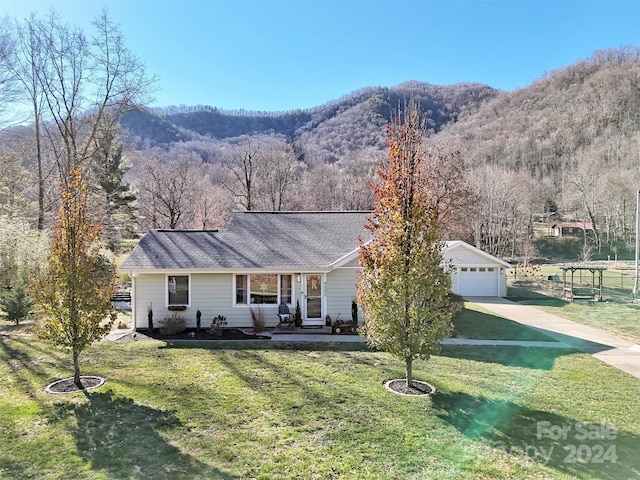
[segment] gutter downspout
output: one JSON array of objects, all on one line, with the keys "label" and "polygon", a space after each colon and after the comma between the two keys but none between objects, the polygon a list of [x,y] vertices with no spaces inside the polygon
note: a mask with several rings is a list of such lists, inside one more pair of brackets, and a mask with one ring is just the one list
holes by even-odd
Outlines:
[{"label": "gutter downspout", "polygon": [[132,331],[137,331],[136,307],[136,278],[135,274],[130,274],[132,284],[131,291],[132,289],[131,301],[131,305]]}]

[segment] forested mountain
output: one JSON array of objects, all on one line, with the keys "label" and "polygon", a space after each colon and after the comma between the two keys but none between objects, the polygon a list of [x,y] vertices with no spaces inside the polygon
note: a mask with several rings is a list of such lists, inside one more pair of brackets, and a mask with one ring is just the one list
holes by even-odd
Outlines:
[{"label": "forested mountain", "polygon": [[325,161],[334,162],[353,152],[371,147],[380,148],[386,141],[385,129],[391,114],[404,100],[412,96],[419,101],[433,131],[438,131],[446,124],[469,112],[476,112],[481,104],[498,95],[498,91],[482,84],[463,84],[448,86],[439,86],[412,81],[391,88],[381,87],[364,88],[336,100],[312,109],[281,112],[224,111],[211,106],[171,107],[127,113],[122,120],[131,147],[169,147],[172,143],[207,138],[222,140],[249,135],[281,135],[303,145],[312,155]]},{"label": "forested mountain", "polygon": [[[533,224],[545,211],[554,220],[577,220],[593,224],[593,235],[581,241],[584,257],[597,252],[624,252],[633,242],[635,193],[640,186],[640,49],[628,47],[594,53],[590,58],[547,74],[527,87],[512,92],[500,91],[479,83],[439,86],[413,81],[393,87],[368,87],[312,109],[275,113],[218,110],[214,107],[173,107],[129,114],[125,117],[126,141],[132,151],[162,152],[165,164],[169,158],[191,155],[208,165],[220,189],[236,183],[226,208],[245,208],[249,197],[253,208],[327,209],[346,208],[367,208],[372,204],[367,182],[372,179],[374,163],[386,153],[386,126],[391,115],[409,96],[419,101],[428,122],[431,142],[450,152],[457,152],[465,177],[467,195],[474,198],[468,216],[460,215],[454,233],[497,255],[516,257],[535,252]],[[276,203],[272,185],[265,185],[267,175],[257,175],[249,193],[243,176],[253,167],[253,173],[270,171],[272,159],[260,164],[260,152],[286,152],[296,161],[287,167],[288,181],[274,189],[280,192]]]},{"label": "forested mountain", "polygon": [[[428,123],[429,170],[438,198],[451,212],[444,225],[447,237],[467,240],[493,254],[509,258],[527,258],[549,254],[548,245],[571,242],[540,238],[533,225],[545,214],[551,222],[573,220],[593,224],[593,233],[575,238],[568,257],[627,253],[634,243],[635,193],[640,187],[640,49],[627,47],[594,53],[590,58],[542,76],[529,86],[509,93],[476,83],[440,86],[414,81],[391,87],[367,87],[311,109],[279,112],[224,111],[212,106],[179,106],[129,112],[122,115],[120,136],[106,126],[100,129],[88,157],[94,181],[93,189],[111,204],[116,193],[127,200],[137,191],[138,202],[129,202],[112,215],[112,239],[151,228],[212,228],[224,226],[231,210],[309,210],[370,209],[373,204],[370,182],[375,180],[375,163],[386,156],[387,126],[392,114],[411,97],[419,102]],[[0,208],[34,219],[33,145],[30,128],[22,127],[0,136],[0,158],[5,172],[19,172],[0,178]],[[55,175],[47,176],[45,188],[48,213],[55,211]],[[44,151],[45,172],[51,172],[56,157]],[[111,185],[113,192],[101,192],[104,185]],[[98,165],[108,160],[108,171]]]},{"label": "forested mountain", "polygon": [[[438,136],[440,140],[463,151],[473,180],[478,183],[477,189],[491,187],[495,189],[493,201],[503,203],[502,212],[528,208],[531,221],[534,214],[557,211],[556,220],[563,218],[593,223],[593,238],[588,238],[595,250],[609,249],[615,253],[631,246],[634,238],[635,192],[640,186],[640,48],[625,48],[597,52],[588,59],[548,74],[528,87],[512,92],[502,92],[475,112],[448,126]],[[484,222],[486,237],[503,237],[494,227],[513,223],[502,216],[499,222]],[[487,200],[483,204],[485,212],[495,204]],[[526,219],[514,214],[513,222],[521,222]],[[527,192],[525,198],[517,192],[523,189]],[[476,241],[480,239],[476,227]]]},{"label": "forested mountain", "polygon": [[[131,136],[132,141],[152,146],[165,145],[176,141],[197,139],[202,136],[220,139],[259,134],[273,134],[296,138],[306,133],[322,131],[328,122],[341,129],[347,128],[353,131],[354,120],[360,120],[359,125],[363,131],[386,126],[392,111],[406,98],[412,96],[418,100],[429,119],[431,128],[438,130],[446,123],[457,118],[461,113],[477,110],[482,102],[497,95],[498,91],[482,84],[465,84],[442,86],[412,81],[391,88],[383,87],[368,87],[349,94],[339,99],[311,109],[282,112],[255,112],[242,110],[230,111],[208,106],[174,106],[127,113],[121,123]],[[330,134],[332,127],[318,136]]]}]

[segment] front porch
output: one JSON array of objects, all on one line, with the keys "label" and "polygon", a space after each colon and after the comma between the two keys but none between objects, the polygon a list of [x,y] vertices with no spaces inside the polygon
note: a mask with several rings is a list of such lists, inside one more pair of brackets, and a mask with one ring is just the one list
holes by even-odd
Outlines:
[{"label": "front porch", "polygon": [[286,325],[281,325],[280,327],[270,328],[271,333],[272,337],[280,335],[332,335],[332,328],[328,326],[306,326],[298,327]]}]

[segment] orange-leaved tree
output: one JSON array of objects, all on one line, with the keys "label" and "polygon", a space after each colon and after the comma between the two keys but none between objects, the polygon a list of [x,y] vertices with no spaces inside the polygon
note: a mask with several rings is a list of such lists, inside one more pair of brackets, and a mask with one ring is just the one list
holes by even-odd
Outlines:
[{"label": "orange-leaved tree", "polygon": [[377,169],[378,181],[374,186],[375,210],[365,226],[373,236],[369,242],[360,241],[360,261],[363,268],[359,273],[357,290],[359,302],[362,306],[365,320],[360,330],[370,346],[386,351],[405,361],[407,386],[413,387],[412,365],[415,359],[427,359],[439,350],[440,341],[450,333],[453,318],[459,307],[450,300],[451,279],[444,267],[441,253],[443,244],[438,226],[438,213],[432,202],[429,181],[421,167],[424,158],[423,143],[425,123],[417,103],[411,98],[394,116],[388,130],[389,153],[387,159],[380,161]]},{"label": "orange-leaved tree", "polygon": [[71,352],[74,366],[74,380],[77,386],[82,388],[79,364],[79,354],[108,332],[114,319],[114,313],[110,301],[113,290],[114,270],[106,259],[99,253],[100,225],[91,223],[88,213],[86,185],[83,181],[81,167],[70,171],[69,177],[61,180],[61,193],[59,214],[55,222],[47,271],[43,278],[34,280],[29,286],[35,301],[38,321],[37,332],[39,336]]}]

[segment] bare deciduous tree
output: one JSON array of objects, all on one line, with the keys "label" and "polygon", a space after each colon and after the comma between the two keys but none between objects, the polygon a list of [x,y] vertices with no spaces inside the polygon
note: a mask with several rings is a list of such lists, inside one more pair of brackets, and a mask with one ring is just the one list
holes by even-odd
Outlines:
[{"label": "bare deciduous tree", "polygon": [[438,216],[438,221],[443,235],[448,235],[455,232],[459,237],[462,230],[461,226],[467,223],[470,209],[476,198],[471,192],[466,182],[465,177],[466,166],[461,152],[448,146],[432,137],[425,144],[424,159],[420,172],[429,179],[428,185],[429,189],[428,193],[434,209]]},{"label": "bare deciduous tree", "polygon": [[231,213],[233,209],[233,205],[219,179],[223,177],[220,166],[218,165],[203,164],[200,169],[200,173],[196,182],[194,189],[195,197],[194,201],[195,213],[192,226],[194,228],[204,229],[223,228],[228,222]]},{"label": "bare deciduous tree", "polygon": [[38,191],[37,195],[38,203],[37,228],[43,231],[45,219],[45,185],[46,177],[43,153],[43,143],[41,126],[43,106],[43,97],[38,78],[41,67],[37,37],[37,33],[34,29],[35,16],[33,16],[22,24],[16,22],[13,34],[13,47],[9,60],[8,66],[15,80],[20,86],[21,94],[27,97],[31,106],[31,110],[34,128],[34,140]]},{"label": "bare deciduous tree", "polygon": [[498,167],[487,166],[474,169],[468,173],[467,180],[469,187],[478,200],[473,211],[473,233],[476,246],[491,254],[502,257],[509,253],[514,257],[514,239],[517,235],[518,225],[522,225],[523,221],[519,215],[517,193],[519,186],[514,180],[513,174]]},{"label": "bare deciduous tree", "polygon": [[44,228],[44,203],[46,170],[43,134],[62,181],[66,181],[70,171],[84,163],[93,156],[97,129],[108,120],[116,124],[123,113],[149,102],[155,79],[146,76],[144,65],[126,48],[124,38],[118,26],[112,22],[105,11],[94,20],[92,36],[88,37],[80,29],[63,23],[55,11],[42,18],[33,15],[23,22],[17,22],[14,34],[16,47],[11,58],[11,72],[18,80],[31,104],[35,138],[38,175],[38,228]]},{"label": "bare deciduous tree", "polygon": [[231,157],[228,161],[229,170],[231,174],[231,181],[224,185],[227,189],[243,209],[250,211],[254,209],[255,200],[254,199],[256,192],[255,179],[260,168],[258,154],[258,142],[248,137],[230,153]]},{"label": "bare deciduous tree", "polygon": [[273,211],[281,211],[286,204],[289,192],[297,177],[297,165],[296,156],[292,145],[287,143],[284,139],[278,138],[273,138],[266,142],[259,153],[260,157],[261,173],[261,183],[266,192],[269,208]]},{"label": "bare deciduous tree", "polygon": [[22,30],[27,51],[32,57],[37,68],[31,73],[25,72],[27,83],[31,85],[34,75],[37,82],[37,91],[33,90],[38,102],[42,99],[44,103],[46,134],[61,176],[65,180],[70,171],[91,158],[97,129],[105,120],[106,114],[115,124],[124,112],[137,108],[149,101],[155,79],[146,77],[144,65],[127,49],[123,36],[118,26],[112,22],[105,9],[93,22],[93,34],[89,38],[79,29],[62,22],[54,11],[42,19],[34,16],[27,20]]},{"label": "bare deciduous tree", "polygon": [[17,91],[16,79],[11,65],[11,61],[15,48],[15,43],[10,32],[9,18],[0,18],[0,128],[7,126],[10,122],[11,115],[7,116],[10,105],[15,102]]},{"label": "bare deciduous tree", "polygon": [[139,176],[139,187],[141,194],[141,202],[140,209],[143,216],[143,224],[150,228],[163,228],[174,229],[184,226],[190,226],[195,216],[198,196],[199,175],[201,160],[186,155],[175,159],[168,160],[159,152],[147,152],[140,169]]}]

